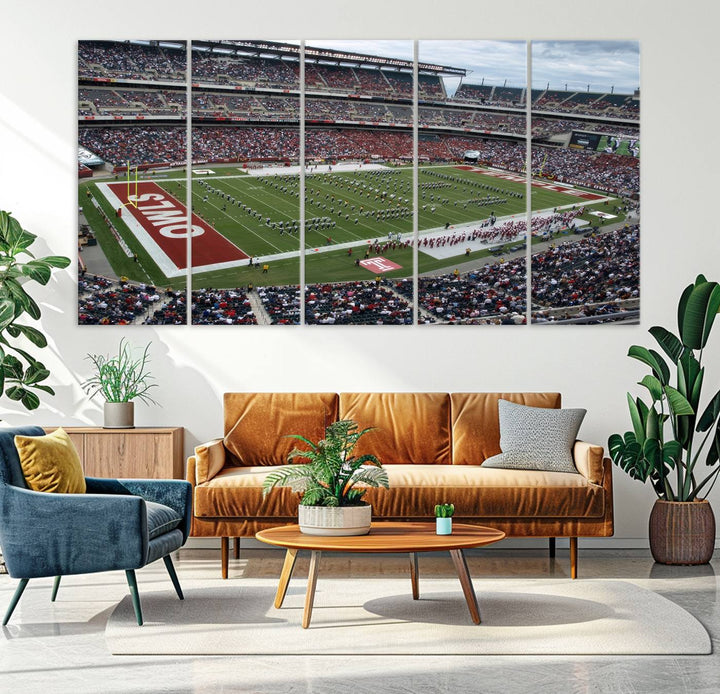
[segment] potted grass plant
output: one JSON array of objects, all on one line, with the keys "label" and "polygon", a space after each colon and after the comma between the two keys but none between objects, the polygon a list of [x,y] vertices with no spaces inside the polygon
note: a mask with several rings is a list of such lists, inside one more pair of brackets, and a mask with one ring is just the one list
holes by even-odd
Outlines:
[{"label": "potted grass plant", "polygon": [[286,486],[301,494],[298,517],[301,532],[316,535],[360,535],[369,533],[371,521],[371,506],[362,500],[368,486],[389,488],[388,476],[377,457],[371,454],[355,456],[353,452],[360,438],[373,428],[360,429],[358,424],[351,420],[340,420],[326,427],[324,439],[314,442],[302,436],[296,435],[290,436],[307,444],[308,449],[293,448],[287,460],[306,459],[307,463],[290,465],[268,475],[264,483],[263,496],[267,496],[275,486]]},{"label": "potted grass plant", "polygon": [[95,374],[82,385],[91,397],[100,394],[104,397],[104,428],[121,429],[134,427],[134,400],[139,400],[146,404],[158,404],[149,394],[150,389],[158,387],[148,369],[150,342],[146,345],[140,357],[135,357],[129,343],[123,338],[120,342],[117,354],[112,356],[93,354],[87,356],[94,366]]},{"label": "potted grass plant", "polygon": [[609,436],[609,450],[613,461],[633,478],[650,482],[658,497],[650,516],[649,531],[650,547],[656,562],[668,564],[704,564],[712,558],[715,539],[715,518],[707,496],[717,479],[720,468],[720,389],[701,407],[702,387],[708,380],[702,360],[714,322],[720,308],[720,285],[700,275],[682,294],[678,307],[678,336],[658,325],[649,330],[665,356],[655,350],[639,346],[631,346],[627,355],[644,363],[651,371],[639,383],[648,392],[649,400],[626,394],[633,431]]}]

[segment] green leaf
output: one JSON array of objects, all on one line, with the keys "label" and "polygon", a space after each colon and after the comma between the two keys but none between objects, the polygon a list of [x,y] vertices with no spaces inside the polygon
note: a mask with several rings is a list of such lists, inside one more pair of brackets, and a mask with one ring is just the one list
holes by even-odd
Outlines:
[{"label": "green leaf", "polygon": [[678,316],[681,320],[680,329],[680,336],[684,345],[692,349],[702,349],[706,344],[714,321],[720,307],[720,286],[717,282],[698,281],[691,291],[683,307],[683,314]]},{"label": "green leaf", "polygon": [[3,284],[7,288],[15,302],[21,306],[23,310],[29,314],[33,319],[39,319],[41,314],[39,308],[34,300],[25,291],[15,279],[6,279]]},{"label": "green leaf", "polygon": [[47,346],[47,340],[43,333],[34,327],[22,325],[15,323],[8,330],[13,337],[17,337],[21,333],[34,344],[38,347],[43,348]]},{"label": "green leaf", "polygon": [[649,391],[654,401],[661,400],[663,395],[663,387],[659,380],[654,376],[647,374],[638,384],[645,386]]},{"label": "green leaf", "polygon": [[654,337],[660,346],[673,363],[676,363],[686,349],[683,345],[680,339],[663,327],[659,326],[654,326],[649,329],[650,334]]},{"label": "green leaf", "polygon": [[0,331],[4,330],[15,318],[15,306],[13,301],[8,298],[2,297],[4,298],[0,298]]},{"label": "green leaf", "polygon": [[46,285],[49,281],[51,276],[51,270],[49,266],[40,262],[35,260],[36,261],[31,261],[21,266],[21,273],[26,276],[36,281],[42,285]]},{"label": "green leaf", "polygon": [[677,416],[685,416],[695,414],[694,410],[686,398],[676,389],[670,386],[665,386],[664,391],[667,397],[669,405],[673,413]]},{"label": "green leaf", "polygon": [[36,394],[26,390],[21,400],[26,409],[31,410],[37,409],[40,403],[39,397]]},{"label": "green leaf", "polygon": [[704,432],[710,429],[714,422],[720,415],[720,389],[712,398],[698,421],[696,429],[699,432]]},{"label": "green leaf", "polygon": [[695,288],[695,284],[689,284],[684,290],[678,304],[678,326],[679,334],[682,340],[682,333],[684,320],[687,306],[690,296]]},{"label": "green leaf", "polygon": [[18,401],[22,399],[27,391],[20,386],[13,386],[7,389],[6,394],[11,400]]},{"label": "green leaf", "polygon": [[654,408],[651,408],[648,413],[645,425],[645,435],[647,439],[658,439],[660,434],[659,427],[659,417]]},{"label": "green leaf", "polygon": [[23,367],[21,362],[17,358],[12,355],[7,355],[3,358],[2,367],[5,373],[5,376],[14,379],[21,379],[23,374]]},{"label": "green leaf", "polygon": [[71,262],[70,258],[63,256],[47,256],[39,259],[39,261],[47,264],[51,266],[56,268],[63,269],[69,266]]},{"label": "green leaf", "polygon": [[48,378],[51,372],[43,366],[40,362],[33,362],[27,370],[23,378],[23,382],[25,385],[38,383]]},{"label": "green leaf", "polygon": [[665,385],[669,382],[670,374],[669,369],[663,358],[658,353],[653,350],[649,350],[644,347],[635,345],[630,347],[628,354],[629,357],[639,360],[649,366],[653,371],[655,376]]},{"label": "green leaf", "polygon": [[635,435],[637,442],[641,444],[645,438],[645,422],[644,418],[641,414],[638,403],[633,398],[632,396],[628,391],[627,396],[628,405],[630,412],[631,419]]},{"label": "green leaf", "polygon": [[652,473],[660,469],[662,462],[662,449],[659,440],[656,438],[647,438],[643,445],[643,456],[648,466],[648,473]]}]

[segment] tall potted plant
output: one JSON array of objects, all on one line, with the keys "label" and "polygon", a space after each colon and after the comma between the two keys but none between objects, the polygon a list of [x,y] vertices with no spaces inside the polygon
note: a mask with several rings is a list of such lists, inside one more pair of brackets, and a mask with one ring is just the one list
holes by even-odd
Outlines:
[{"label": "tall potted plant", "polygon": [[[49,256],[38,258],[29,250],[37,236],[22,228],[21,224],[8,212],[0,210],[0,395],[20,403],[26,410],[36,410],[40,404],[40,394],[55,395],[53,388],[44,382],[49,378],[50,372],[41,361],[26,350],[23,341],[27,341],[40,350],[47,346],[47,339],[41,330],[23,322],[27,316],[35,321],[41,318],[41,309],[28,292],[27,287],[32,281],[45,286],[50,280],[53,268],[67,268],[71,260],[63,256]],[[0,574],[7,573],[3,559],[0,552]]]},{"label": "tall potted plant", "polygon": [[[631,346],[627,355],[649,366],[651,371],[639,383],[649,392],[649,403],[628,393],[627,398],[633,430],[622,435],[614,434],[609,438],[609,450],[613,461],[633,478],[651,482],[658,497],[651,514],[649,526],[650,548],[656,561],[667,564],[706,564],[714,553],[715,521],[712,509],[706,497],[720,474],[720,389],[701,409],[701,391],[706,377],[702,359],[714,321],[720,309],[720,285],[700,276],[684,290],[678,305],[678,336],[658,325],[648,330],[666,356],[654,350],[639,346]],[[668,361],[676,371],[674,379]]]},{"label": "tall potted plant", "polygon": [[371,522],[371,506],[362,500],[367,489],[356,486],[389,488],[388,476],[377,457],[371,454],[354,456],[353,452],[360,438],[373,428],[360,430],[358,424],[351,420],[340,420],[326,427],[325,438],[315,443],[302,436],[291,435],[309,446],[309,450],[293,449],[289,455],[288,460],[300,458],[307,459],[308,463],[287,466],[269,475],[265,480],[263,492],[264,498],[275,486],[288,486],[302,495],[298,512],[298,520],[301,532],[316,535],[360,535],[369,533]]},{"label": "tall potted plant", "polygon": [[134,427],[134,400],[138,399],[147,404],[157,404],[149,394],[151,388],[158,387],[148,369],[150,342],[146,345],[140,357],[134,357],[129,343],[123,338],[120,342],[117,355],[111,356],[90,354],[86,357],[93,363],[95,374],[83,384],[90,397],[100,393],[105,398],[104,409],[104,428],[122,429]]},{"label": "tall potted plant", "polygon": [[26,316],[37,321],[41,316],[41,310],[26,288],[28,283],[33,282],[45,285],[49,282],[53,268],[66,268],[70,263],[70,259],[63,256],[51,256],[36,258],[29,248],[37,237],[23,228],[18,221],[7,212],[0,210],[0,394],[20,403],[28,410],[35,410],[40,404],[39,392],[54,395],[54,390],[44,382],[50,375],[50,371],[22,346],[23,339],[40,349],[47,347],[47,339],[39,329],[20,321]]}]

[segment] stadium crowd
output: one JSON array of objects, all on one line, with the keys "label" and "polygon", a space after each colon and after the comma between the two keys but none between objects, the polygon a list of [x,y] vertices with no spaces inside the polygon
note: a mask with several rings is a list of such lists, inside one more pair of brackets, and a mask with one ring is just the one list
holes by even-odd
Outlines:
[{"label": "stadium crowd", "polygon": [[307,285],[305,297],[305,316],[307,324],[340,324],[344,325],[361,324],[413,324],[413,307],[394,290],[394,282],[378,279],[373,282],[349,282],[329,284]]},{"label": "stadium crowd", "polygon": [[82,324],[125,325],[136,323],[148,318],[161,298],[156,287],[144,284],[134,284],[122,279],[117,281],[96,275],[90,275],[81,271],[78,283],[78,322]]},{"label": "stadium crowd", "polygon": [[[534,309],[563,308],[600,304],[605,305],[604,312],[616,311],[618,302],[639,298],[639,225],[629,225],[621,229],[596,236],[591,236],[574,243],[562,243],[541,253],[533,255],[532,262],[533,273],[532,284]],[[600,308],[593,309],[597,314]]]}]

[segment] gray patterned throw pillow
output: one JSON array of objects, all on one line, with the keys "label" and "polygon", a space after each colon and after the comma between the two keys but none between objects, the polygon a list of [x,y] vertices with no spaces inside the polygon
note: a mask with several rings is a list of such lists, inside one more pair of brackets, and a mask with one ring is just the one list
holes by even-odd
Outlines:
[{"label": "gray patterned throw pillow", "polygon": [[562,409],[529,407],[500,399],[498,403],[499,413],[501,454],[489,458],[481,464],[486,467],[490,467],[577,473],[572,456],[572,449],[581,424],[586,413],[586,409]]}]

